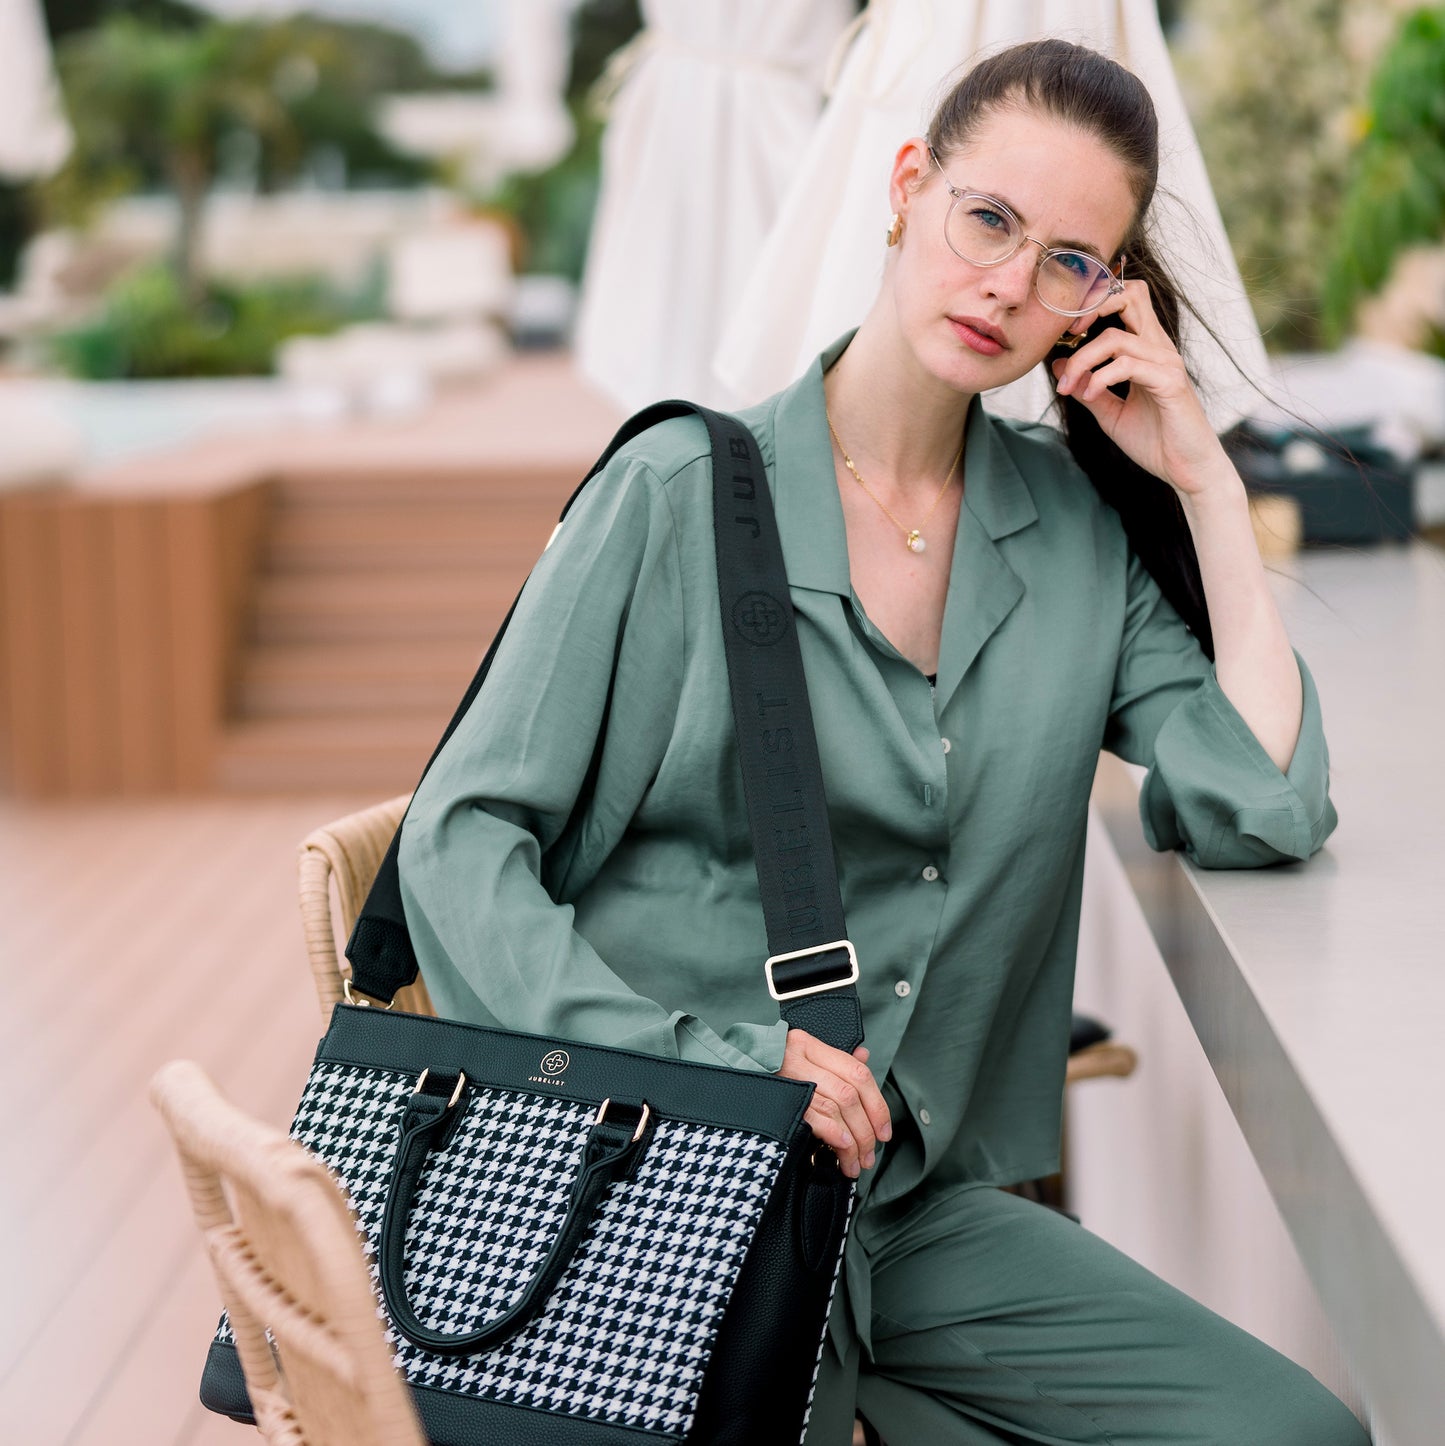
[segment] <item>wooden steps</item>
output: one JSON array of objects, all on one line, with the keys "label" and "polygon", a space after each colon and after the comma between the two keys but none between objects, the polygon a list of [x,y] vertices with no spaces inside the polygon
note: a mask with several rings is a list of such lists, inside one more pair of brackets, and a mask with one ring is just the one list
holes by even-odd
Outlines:
[{"label": "wooden steps", "polygon": [[219,767],[218,786],[229,792],[279,794],[357,790],[383,795],[389,787],[393,795],[415,785],[464,688],[464,682],[450,701],[437,710],[377,709],[369,713],[344,712],[306,717],[281,717],[239,721],[229,726]]},{"label": "wooden steps", "polygon": [[253,649],[238,700],[238,720],[334,716],[339,708],[348,715],[363,716],[375,708],[377,679],[384,679],[418,711],[446,715],[461,695],[486,648],[470,631],[465,638],[395,639],[283,643]]},{"label": "wooden steps", "polygon": [[526,570],[500,578],[496,573],[458,566],[454,569],[406,572],[334,572],[322,574],[264,575],[253,609],[255,643],[265,644],[412,639],[419,641],[442,638],[471,639],[501,620]]},{"label": "wooden steps", "polygon": [[552,462],[424,470],[355,466],[347,473],[314,470],[274,480],[261,570],[251,610],[247,641],[217,767],[217,785],[232,792],[367,791],[382,797],[412,787],[478,663],[555,525],[559,511],[597,454],[589,438],[571,468]]}]

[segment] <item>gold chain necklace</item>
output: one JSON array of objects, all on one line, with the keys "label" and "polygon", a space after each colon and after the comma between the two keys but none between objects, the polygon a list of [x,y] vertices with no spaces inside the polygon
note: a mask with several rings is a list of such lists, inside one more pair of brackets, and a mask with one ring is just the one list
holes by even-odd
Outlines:
[{"label": "gold chain necklace", "polygon": [[905,535],[905,545],[917,555],[926,551],[926,543],[920,529],[925,526],[951,482],[963,454],[964,443],[961,442],[943,485],[918,528],[910,529],[903,524],[871,490],[864,481],[839,438],[825,404],[825,416],[831,434],[849,470],[863,489]]}]

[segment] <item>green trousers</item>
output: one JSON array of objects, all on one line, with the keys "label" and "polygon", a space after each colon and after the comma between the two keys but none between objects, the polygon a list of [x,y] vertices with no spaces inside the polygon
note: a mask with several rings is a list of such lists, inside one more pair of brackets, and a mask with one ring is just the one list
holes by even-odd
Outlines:
[{"label": "green trousers", "polygon": [[1149,1446],[1368,1446],[1369,1437],[1350,1410],[1306,1370],[1184,1294],[1070,1219],[994,1187],[953,1190],[916,1208],[872,1213],[865,1202],[853,1226],[872,1266],[871,1355],[849,1327],[845,1360],[832,1337],[826,1345],[805,1446],[848,1446],[855,1404],[890,1446],[982,1446],[986,1443],[1136,1443]]}]

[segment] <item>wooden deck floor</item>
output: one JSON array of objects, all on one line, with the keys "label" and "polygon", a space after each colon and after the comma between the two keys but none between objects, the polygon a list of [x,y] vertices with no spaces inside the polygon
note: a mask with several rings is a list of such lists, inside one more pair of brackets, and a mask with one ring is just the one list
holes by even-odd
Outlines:
[{"label": "wooden deck floor", "polygon": [[0,808],[0,1074],[9,1106],[0,1125],[5,1164],[0,1180],[0,1229],[8,1247],[0,1313],[0,1441],[9,1446],[242,1446],[255,1435],[200,1408],[195,1387],[219,1306],[168,1141],[146,1098],[147,1082],[160,1063],[177,1056],[196,1058],[236,1103],[280,1125],[289,1123],[321,1025],[301,943],[295,884],[296,845],[311,828],[374,799],[311,799],[304,801],[213,801]]},{"label": "wooden deck floor", "polygon": [[289,1125],[322,1024],[305,959],[296,904],[296,848],[311,829],[375,799],[374,798],[0,806],[0,1078],[9,1107],[0,1123],[0,1234],[9,1249],[0,1295],[0,1446],[246,1446],[256,1434],[200,1407],[196,1386],[220,1307],[170,1144],[145,1095],[149,1078],[166,1059],[194,1057],[234,1102],[281,1127]]}]

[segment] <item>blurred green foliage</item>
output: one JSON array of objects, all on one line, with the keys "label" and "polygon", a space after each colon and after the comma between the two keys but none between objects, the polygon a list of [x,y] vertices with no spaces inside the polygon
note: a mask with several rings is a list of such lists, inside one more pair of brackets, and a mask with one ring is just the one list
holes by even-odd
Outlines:
[{"label": "blurred green foliage", "polygon": [[1349,123],[1364,92],[1365,74],[1345,43],[1350,0],[1190,0],[1188,25],[1175,58],[1228,237],[1267,345],[1278,352],[1312,348],[1321,342],[1319,290],[1342,197],[1350,144]]},{"label": "blurred green foliage", "polygon": [[557,274],[581,281],[599,186],[599,152],[602,123],[581,102],[568,103],[577,135],[573,146],[563,158],[546,170],[534,173],[517,173],[507,177],[480,202],[484,210],[503,212],[515,222],[523,240],[516,268],[523,274]]},{"label": "blurred green foliage", "polygon": [[66,36],[95,26],[111,16],[123,14],[144,21],[182,28],[193,28],[207,23],[209,15],[184,0],[43,0],[42,8],[52,44]]},{"label": "blurred green foliage", "polygon": [[187,297],[172,269],[155,265],[128,274],[108,293],[102,313],[93,321],[50,338],[51,358],[68,374],[91,380],[259,375],[271,372],[276,347],[289,336],[326,334],[348,323],[381,315],[381,289],[378,282],[351,296],[312,278],[274,280],[246,285],[213,284],[197,304]]},{"label": "blurred green foliage", "polygon": [[[52,44],[68,35],[96,24],[109,13],[125,13],[174,26],[187,27],[204,23],[205,16],[181,0],[43,0],[42,10]],[[16,282],[19,255],[38,223],[40,211],[30,183],[0,180],[0,288],[8,288]]]},{"label": "blurred green foliage", "polygon": [[1408,14],[1379,64],[1372,81],[1364,134],[1351,159],[1346,193],[1323,287],[1324,316],[1328,338],[1336,341],[1346,332],[1360,298],[1383,288],[1401,251],[1415,244],[1441,244],[1445,239],[1445,6],[1438,5]]},{"label": "blurred green foliage", "polygon": [[581,102],[590,88],[601,75],[611,55],[636,35],[643,25],[637,0],[584,0],[572,14],[570,25],[572,51],[565,93],[569,102]]}]

